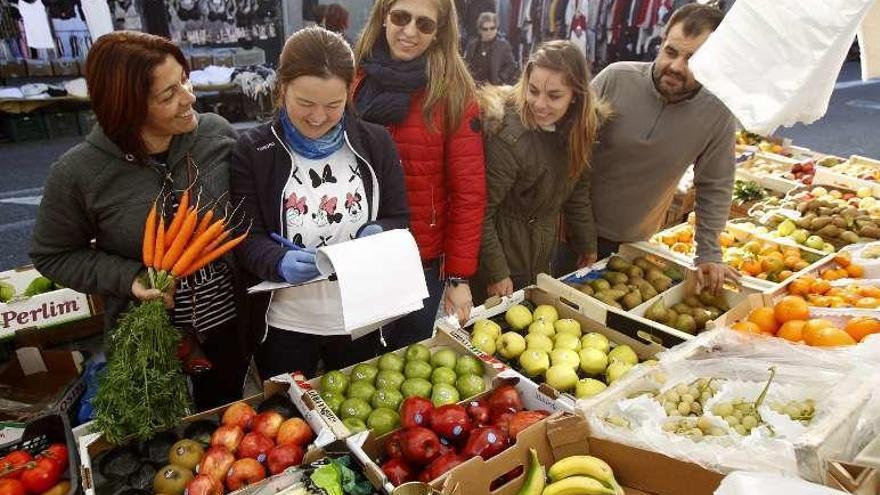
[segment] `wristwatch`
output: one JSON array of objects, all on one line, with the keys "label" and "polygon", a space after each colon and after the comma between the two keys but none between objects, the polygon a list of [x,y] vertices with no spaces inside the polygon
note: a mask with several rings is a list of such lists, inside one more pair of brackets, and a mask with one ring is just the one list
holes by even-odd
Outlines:
[{"label": "wristwatch", "polygon": [[457,287],[462,284],[468,285],[468,280],[464,278],[458,277],[448,277],[446,280],[447,284],[451,285],[453,288]]}]

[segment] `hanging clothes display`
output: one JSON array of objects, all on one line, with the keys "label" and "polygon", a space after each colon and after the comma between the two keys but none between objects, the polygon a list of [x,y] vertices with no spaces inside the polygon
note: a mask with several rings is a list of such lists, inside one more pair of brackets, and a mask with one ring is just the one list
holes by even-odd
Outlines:
[{"label": "hanging clothes display", "polygon": [[95,40],[101,36],[114,30],[112,18],[107,0],[80,0],[83,14],[92,39]]},{"label": "hanging clothes display", "polygon": [[167,7],[165,0],[143,0],[143,7],[145,26],[146,32],[167,38],[170,38],[170,33],[168,21]]},{"label": "hanging clothes display", "polygon": [[55,41],[51,31],[47,14],[45,7],[41,0],[20,0],[16,5],[22,18],[27,44],[30,48],[45,49],[56,49]]}]

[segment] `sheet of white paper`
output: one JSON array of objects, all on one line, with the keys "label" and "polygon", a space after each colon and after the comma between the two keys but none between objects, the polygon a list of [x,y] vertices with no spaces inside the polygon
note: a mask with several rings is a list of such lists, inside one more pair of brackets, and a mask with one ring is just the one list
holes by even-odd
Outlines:
[{"label": "sheet of white paper", "polygon": [[315,278],[308,281],[296,284],[293,284],[285,282],[278,282],[264,281],[249,288],[247,293],[252,294],[262,292],[272,291],[285,288],[307,285],[325,280],[329,278],[331,274],[323,274]]}]

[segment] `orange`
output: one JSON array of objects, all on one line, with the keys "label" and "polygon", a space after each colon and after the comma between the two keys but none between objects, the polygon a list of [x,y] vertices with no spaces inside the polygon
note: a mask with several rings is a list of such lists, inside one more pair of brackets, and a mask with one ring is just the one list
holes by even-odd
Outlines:
[{"label": "orange", "polygon": [[785,280],[792,276],[793,272],[789,270],[783,270],[778,273],[778,278],[780,281]]},{"label": "orange", "polygon": [[822,272],[821,276],[824,280],[829,281],[834,281],[842,278],[837,270],[833,269],[829,269]]},{"label": "orange", "polygon": [[779,272],[785,268],[784,263],[780,260],[774,257],[767,256],[762,261],[762,268],[764,272],[770,273],[774,273]]},{"label": "orange", "polygon": [[761,273],[762,269],[761,262],[755,259],[748,259],[743,262],[741,269],[744,272],[749,275],[755,276]]},{"label": "orange", "polygon": [[729,247],[733,245],[735,241],[735,239],[733,235],[727,232],[721,232],[719,235],[719,244],[723,247]]},{"label": "orange", "polygon": [[854,340],[859,341],[863,340],[868,335],[876,333],[880,333],[880,321],[871,317],[856,317],[847,322],[844,329]]},{"label": "orange", "polygon": [[765,243],[760,249],[759,254],[764,255],[768,255],[775,252],[778,252],[778,247],[775,245],[771,243]]},{"label": "orange", "polygon": [[793,257],[799,260],[801,258],[801,254],[799,250],[800,249],[789,247],[783,247],[782,253],[785,258]]},{"label": "orange", "polygon": [[807,320],[805,325],[803,329],[804,333],[811,332],[822,328],[829,327],[833,327],[834,323],[826,319],[820,318],[815,319],[811,319]]},{"label": "orange", "polygon": [[809,302],[811,306],[820,307],[830,307],[831,302],[829,297],[823,296],[818,296],[810,295]]},{"label": "orange", "polygon": [[807,279],[802,277],[795,280],[789,285],[788,290],[790,294],[803,296],[809,294],[812,283]]},{"label": "orange", "polygon": [[779,323],[784,323],[791,320],[807,320],[809,317],[809,308],[805,300],[798,296],[784,296],[774,307],[775,320]]},{"label": "orange", "polygon": [[804,339],[807,344],[814,346],[828,347],[850,345],[854,345],[856,342],[847,332],[835,327],[826,327],[812,333],[804,333]]},{"label": "orange", "polygon": [[748,321],[757,325],[762,332],[771,334],[775,334],[778,329],[778,324],[775,317],[773,308],[765,307],[761,307],[753,310],[748,317]]},{"label": "orange", "polygon": [[800,257],[796,256],[789,256],[785,257],[784,262],[785,266],[790,269],[795,269],[795,268],[800,261]]},{"label": "orange", "polygon": [[795,270],[800,271],[808,267],[809,265],[810,264],[806,261],[802,260],[794,267]]},{"label": "orange", "polygon": [[807,322],[800,320],[790,320],[782,325],[777,332],[777,336],[797,343],[803,339],[803,329]]},{"label": "orange", "polygon": [[834,262],[844,268],[848,267],[851,263],[851,260],[849,256],[845,254],[837,254],[834,258]]},{"label": "orange", "polygon": [[690,245],[687,244],[682,242],[675,242],[671,247],[672,250],[676,252],[681,253],[687,254],[690,250]]},{"label": "orange", "polygon": [[693,238],[693,232],[688,227],[679,231],[676,236],[678,242],[685,243],[689,243]]},{"label": "orange", "polygon": [[849,278],[862,278],[864,274],[864,269],[861,265],[851,264],[845,268]]},{"label": "orange", "polygon": [[880,287],[876,286],[863,286],[858,289],[859,295],[865,297],[880,298]]},{"label": "orange", "polygon": [[816,280],[812,285],[810,289],[812,293],[817,294],[823,295],[831,289],[831,285],[825,280]]},{"label": "orange", "polygon": [[767,258],[776,259],[782,262],[784,262],[785,257],[782,252],[777,251],[773,251],[766,255]]},{"label": "orange", "polygon": [[868,309],[873,309],[880,305],[880,300],[872,297],[863,297],[865,298],[860,298],[855,302],[855,307],[859,308]]},{"label": "orange", "polygon": [[740,321],[732,325],[732,329],[745,333],[763,335],[765,335],[757,325],[749,321]]}]

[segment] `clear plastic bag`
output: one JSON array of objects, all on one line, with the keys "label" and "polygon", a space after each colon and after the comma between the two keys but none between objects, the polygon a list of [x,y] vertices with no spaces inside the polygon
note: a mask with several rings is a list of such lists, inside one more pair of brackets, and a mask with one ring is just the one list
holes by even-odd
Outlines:
[{"label": "clear plastic bag", "polygon": [[787,494],[810,495],[839,495],[845,493],[831,488],[791,477],[785,477],[768,473],[734,472],[726,476],[714,493],[718,495],[772,495]]}]

